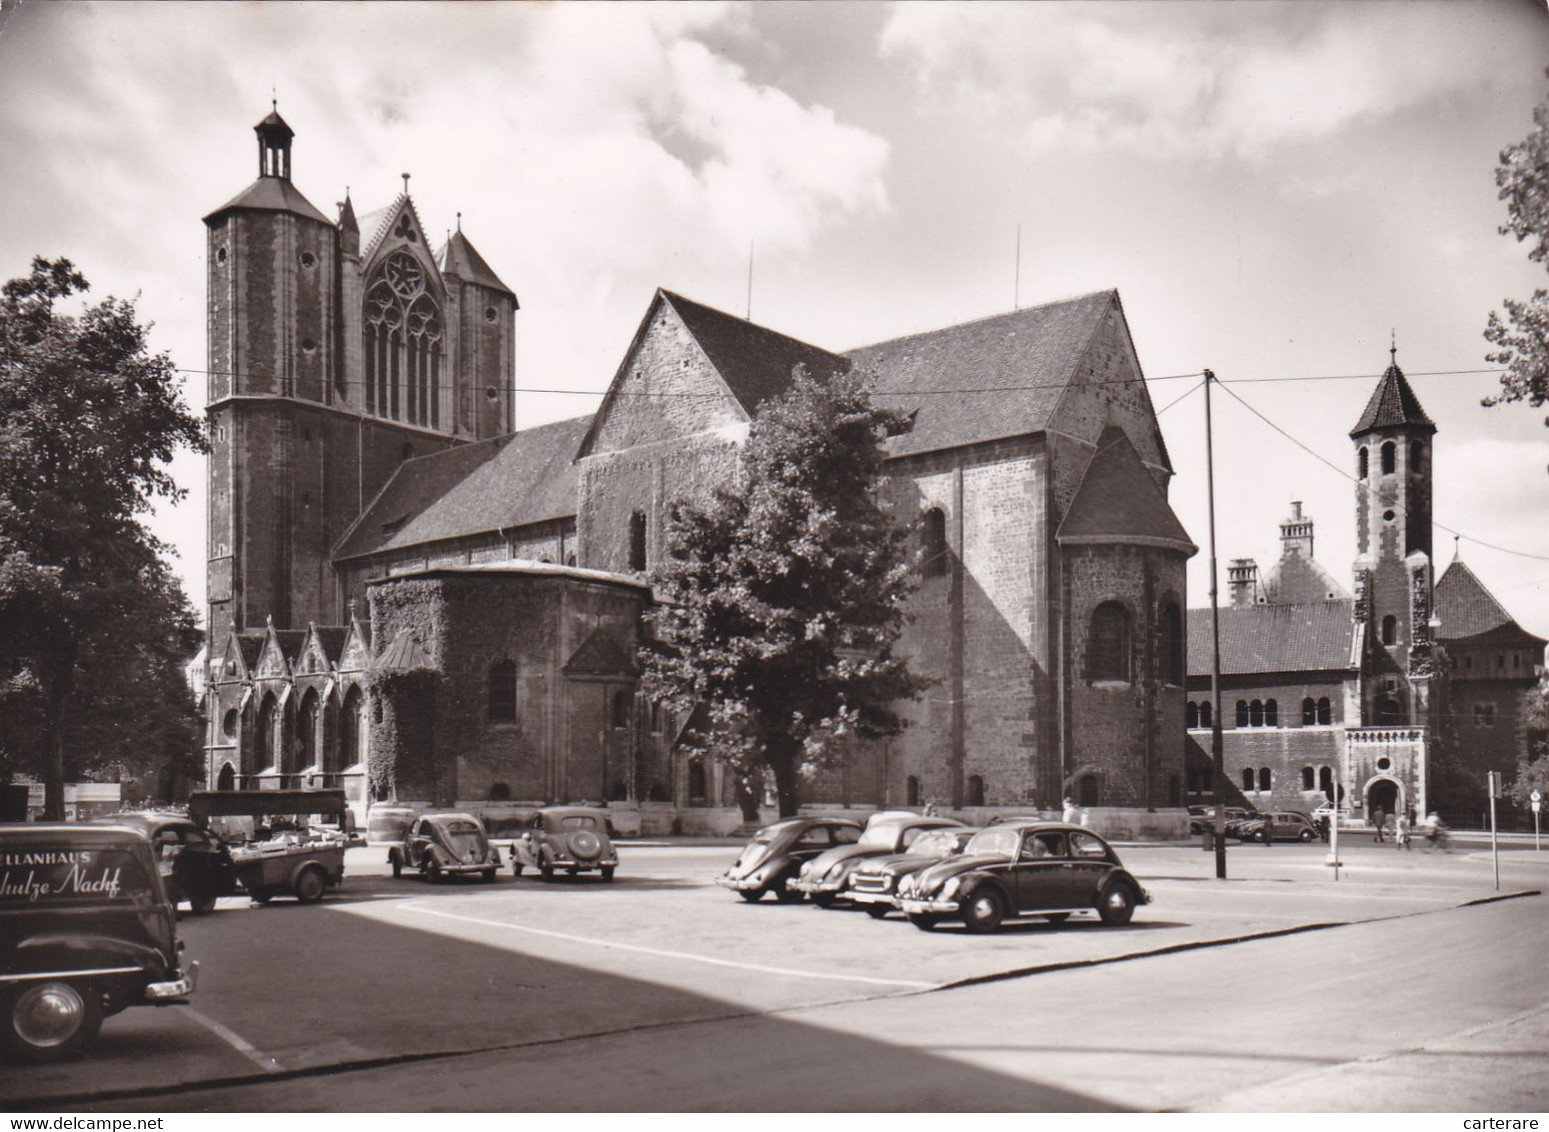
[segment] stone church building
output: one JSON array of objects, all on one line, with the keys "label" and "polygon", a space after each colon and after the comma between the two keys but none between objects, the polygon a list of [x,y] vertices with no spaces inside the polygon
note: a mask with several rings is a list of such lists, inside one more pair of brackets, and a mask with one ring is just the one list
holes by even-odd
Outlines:
[{"label": "stone church building", "polygon": [[842,769],[806,783],[804,799],[819,806],[943,806],[973,816],[1057,806],[1070,793],[1118,834],[1181,833],[1187,780],[1185,562],[1196,550],[1166,501],[1172,470],[1117,292],[1100,292],[860,348],[832,352],[662,290],[654,295],[595,415],[513,432],[518,299],[459,228],[436,253],[406,188],[385,210],[358,217],[349,198],[329,220],[292,183],[292,132],[276,111],[257,125],[259,178],[207,218],[209,295],[209,649],[207,770],[210,786],[343,785],[361,815],[373,801],[490,807],[514,801],[606,801],[621,828],[728,829],[739,820],[731,781],[712,758],[689,758],[679,742],[693,719],[676,719],[638,695],[636,659],[671,500],[698,497],[739,475],[739,451],[760,404],[784,391],[796,366],[818,375],[859,369],[881,403],[910,414],[913,428],[889,441],[888,504],[918,529],[919,588],[900,651],[936,684],[904,709],[912,725],[893,740],[859,746]]},{"label": "stone church building", "polygon": [[[1280,526],[1281,558],[1261,574],[1253,559],[1234,559],[1228,568],[1229,605],[1220,609],[1221,717],[1225,771],[1232,786],[1257,808],[1309,811],[1338,794],[1352,816],[1440,811],[1458,821],[1479,822],[1486,771],[1497,770],[1510,781],[1524,743],[1526,698],[1542,678],[1545,641],[1522,629],[1459,557],[1434,579],[1432,504],[1436,430],[1397,364],[1396,352],[1351,433],[1357,543],[1353,594],[1314,558],[1314,523],[1297,502]],[[1189,670],[1186,721],[1196,761],[1211,745],[1211,610],[1189,610]],[[1211,787],[1209,767],[1198,766],[1186,783],[1191,798],[1204,799]]]}]

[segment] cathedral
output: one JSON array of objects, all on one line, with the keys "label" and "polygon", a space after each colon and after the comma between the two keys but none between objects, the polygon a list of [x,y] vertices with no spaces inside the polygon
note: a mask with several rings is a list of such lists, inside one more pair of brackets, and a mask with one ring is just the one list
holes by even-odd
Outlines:
[{"label": "cathedral", "polygon": [[[1280,527],[1281,556],[1262,574],[1252,559],[1235,559],[1228,568],[1229,604],[1220,609],[1221,694],[1225,787],[1261,810],[1311,810],[1337,796],[1352,817],[1440,812],[1451,821],[1480,824],[1486,771],[1500,771],[1509,782],[1523,748],[1527,697],[1543,675],[1545,641],[1522,629],[1459,556],[1436,579],[1431,510],[1436,428],[1396,363],[1396,350],[1351,433],[1357,547],[1352,593],[1314,558],[1314,522],[1296,501]],[[1186,720],[1194,759],[1186,787],[1192,799],[1205,800],[1212,790],[1210,770],[1201,760],[1211,744],[1211,609],[1189,610],[1189,670]]]},{"label": "cathedral", "polygon": [[[595,414],[515,432],[517,297],[459,227],[435,253],[406,187],[385,210],[358,216],[348,196],[330,220],[292,182],[292,131],[276,111],[257,125],[258,179],[208,217],[209,436],[207,773],[209,787],[343,786],[361,820],[372,803],[467,806],[487,813],[513,803],[591,801],[609,805],[618,829],[726,831],[741,820],[732,780],[711,757],[689,757],[680,740],[692,725],[639,695],[635,653],[648,624],[651,566],[664,555],[668,506],[735,479],[751,420],[801,366],[817,376],[854,370],[913,426],[889,440],[887,504],[916,529],[919,584],[899,652],[934,683],[922,700],[901,705],[911,726],[892,740],[862,744],[803,784],[803,800],[822,807],[941,806],[971,817],[1058,807],[1066,794],[1088,807],[1097,827],[1121,836],[1181,836],[1187,786],[1200,775],[1183,728],[1189,667],[1184,563],[1197,551],[1166,501],[1172,469],[1117,292],[1098,292],[858,348],[830,351],[660,289],[651,300]],[[1373,594],[1393,584],[1374,545]]]}]

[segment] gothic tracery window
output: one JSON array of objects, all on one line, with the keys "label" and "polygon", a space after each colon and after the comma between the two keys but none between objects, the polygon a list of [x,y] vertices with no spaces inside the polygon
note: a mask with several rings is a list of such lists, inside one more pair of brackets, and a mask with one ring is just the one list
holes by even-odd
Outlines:
[{"label": "gothic tracery window", "polygon": [[367,412],[430,427],[440,427],[440,374],[444,327],[441,309],[429,287],[426,273],[414,257],[401,250],[388,257],[375,274],[367,289],[363,321]]}]

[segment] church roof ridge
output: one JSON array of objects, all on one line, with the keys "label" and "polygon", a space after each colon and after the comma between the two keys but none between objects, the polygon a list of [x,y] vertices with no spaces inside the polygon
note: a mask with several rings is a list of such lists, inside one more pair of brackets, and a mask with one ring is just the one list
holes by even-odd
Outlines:
[{"label": "church roof ridge", "polygon": [[962,321],[855,346],[844,351],[846,356],[865,351],[902,344],[911,340],[930,338],[943,333],[974,329],[1003,320],[1015,320],[1028,314],[1085,302],[1097,298],[1118,300],[1117,288],[1108,288],[1063,297],[1027,306],[1022,306],[1010,311],[1002,311]]}]

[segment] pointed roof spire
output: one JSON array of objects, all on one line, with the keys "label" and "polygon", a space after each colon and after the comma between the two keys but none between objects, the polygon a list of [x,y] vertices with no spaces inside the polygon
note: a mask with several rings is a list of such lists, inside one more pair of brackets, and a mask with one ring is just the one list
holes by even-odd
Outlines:
[{"label": "pointed roof spire", "polygon": [[1415,429],[1432,433],[1436,431],[1436,425],[1429,419],[1396,362],[1396,335],[1390,347],[1390,364],[1380,380],[1359,420],[1349,435],[1353,438],[1377,429],[1396,427]]},{"label": "pointed roof spire", "polygon": [[345,199],[339,205],[339,213],[338,226],[341,231],[359,233],[358,221],[353,206],[348,186],[347,185]]},{"label": "pointed roof spire", "polygon": [[461,230],[460,215],[457,230],[450,234],[438,257],[438,268],[445,274],[457,275],[464,283],[475,283],[514,296],[513,292],[498,277]]}]

